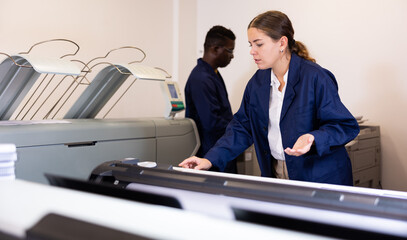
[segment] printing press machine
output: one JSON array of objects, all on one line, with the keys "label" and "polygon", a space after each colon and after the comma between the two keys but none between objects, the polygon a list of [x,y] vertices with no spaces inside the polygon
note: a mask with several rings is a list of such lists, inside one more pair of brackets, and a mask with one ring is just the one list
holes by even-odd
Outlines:
[{"label": "printing press machine", "polygon": [[[9,240],[36,239],[36,240],[65,239],[85,240],[92,239],[120,239],[124,240],[133,239],[213,239],[267,239],[271,237],[279,239],[299,239],[310,240],[331,239],[312,234],[291,231],[279,228],[228,220],[164,205],[152,204],[147,204],[143,201],[134,201],[56,187],[24,180],[17,179],[13,180],[0,180],[1,197],[0,202],[0,239]],[[145,196],[150,197],[156,197],[156,195],[133,191],[135,198],[139,199]],[[126,190],[126,195],[132,195]]]},{"label": "printing press machine", "polygon": [[[114,159],[135,158],[166,164],[173,164],[196,153],[200,145],[197,129],[192,119],[174,118],[175,114],[185,108],[176,82],[169,81],[170,75],[161,69],[139,64],[147,56],[141,49],[129,46],[111,50],[103,57],[97,57],[86,63],[74,59],[68,60],[63,57],[73,57],[79,50],[79,46],[70,40],[62,39],[49,40],[74,44],[78,48],[74,53],[65,55],[60,58],[50,58],[30,52],[34,46],[50,42],[46,41],[33,45],[29,51],[14,55],[2,54],[8,56],[0,64],[0,143],[11,143],[16,145],[18,158],[15,172],[16,178],[43,183],[47,183],[43,173],[52,173],[86,180],[90,171],[101,163]],[[160,84],[165,98],[165,113],[163,118],[109,119],[104,118],[133,84],[137,80],[155,81]],[[112,51],[135,50],[142,55],[141,59],[128,63],[110,63],[105,59]],[[100,112],[110,106],[103,118],[95,119]],[[88,75],[93,69],[97,74],[90,83]],[[46,110],[44,116],[38,120],[34,119],[42,110]],[[100,71],[96,71],[96,66],[104,66]],[[86,87],[83,91],[76,94],[79,88]],[[76,63],[84,64],[82,70]]]},{"label": "printing press machine", "polygon": [[[133,191],[138,191],[172,197],[179,202],[179,207],[187,211],[192,211],[219,218],[247,222],[324,236],[345,239],[382,239],[407,238],[407,193],[395,191],[380,190],[296,181],[203,171],[179,168],[166,165],[147,165],[136,160],[119,160],[105,163],[94,169],[88,182],[111,186]],[[52,184],[67,187],[72,186],[57,177],[47,176]]]},{"label": "printing press machine", "polygon": [[331,237],[346,238],[370,239],[379,238],[407,237],[407,194],[399,192],[358,188],[275,179],[209,172],[205,172],[159,165],[151,168],[144,167],[135,160],[123,160],[104,163],[93,171],[90,177],[90,182],[119,186],[125,189],[159,194],[176,199],[180,202],[181,208],[190,211],[199,212],[220,218],[232,219],[264,225]]},{"label": "printing press machine", "polygon": [[[407,239],[407,193],[403,192],[315,183],[177,168],[166,164],[153,164],[149,162],[140,162],[136,159],[124,159],[104,163],[94,169],[87,181],[47,174],[47,178],[53,186],[18,180],[0,181],[0,187],[3,191],[0,203],[0,231],[0,235],[13,236],[22,239],[34,236],[47,237],[51,236],[76,234],[74,239],[79,239],[82,234],[96,237],[98,233],[112,234],[117,237],[125,233],[138,235],[128,239],[225,239],[261,239],[265,238],[308,239]],[[69,226],[88,226],[69,233]]]}]

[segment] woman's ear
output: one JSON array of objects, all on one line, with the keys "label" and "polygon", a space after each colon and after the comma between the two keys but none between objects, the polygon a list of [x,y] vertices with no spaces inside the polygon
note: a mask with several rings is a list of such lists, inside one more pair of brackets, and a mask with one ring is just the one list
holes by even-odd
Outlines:
[{"label": "woman's ear", "polygon": [[288,47],[288,38],[286,36],[282,36],[280,39],[280,48],[285,49]]}]

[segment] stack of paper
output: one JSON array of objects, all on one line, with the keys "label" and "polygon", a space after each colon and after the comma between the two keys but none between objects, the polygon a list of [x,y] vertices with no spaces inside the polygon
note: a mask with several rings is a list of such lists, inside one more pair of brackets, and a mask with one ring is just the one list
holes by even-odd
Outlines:
[{"label": "stack of paper", "polygon": [[15,162],[17,159],[16,146],[13,144],[0,144],[0,180],[7,179],[15,179]]}]

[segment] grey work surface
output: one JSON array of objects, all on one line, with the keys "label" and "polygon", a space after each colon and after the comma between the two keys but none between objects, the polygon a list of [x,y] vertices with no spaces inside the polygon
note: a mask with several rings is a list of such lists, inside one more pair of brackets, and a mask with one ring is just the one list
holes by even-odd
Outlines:
[{"label": "grey work surface", "polygon": [[191,119],[174,119],[152,118],[150,119],[70,119],[60,123],[21,125],[0,125],[0,143],[13,143],[17,146],[16,178],[43,183],[47,183],[43,173],[52,173],[80,179],[87,179],[94,168],[103,162],[126,158],[137,158],[141,161],[152,161],[162,164],[171,164],[176,165],[185,158],[195,154],[200,145],[195,124]]}]

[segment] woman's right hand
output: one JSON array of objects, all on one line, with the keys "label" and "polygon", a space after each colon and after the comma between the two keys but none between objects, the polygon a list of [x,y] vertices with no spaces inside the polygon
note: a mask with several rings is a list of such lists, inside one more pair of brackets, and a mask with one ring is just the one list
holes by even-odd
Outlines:
[{"label": "woman's right hand", "polygon": [[198,170],[207,170],[212,167],[212,164],[208,159],[196,157],[197,156],[193,156],[186,159],[178,165],[181,167]]}]

